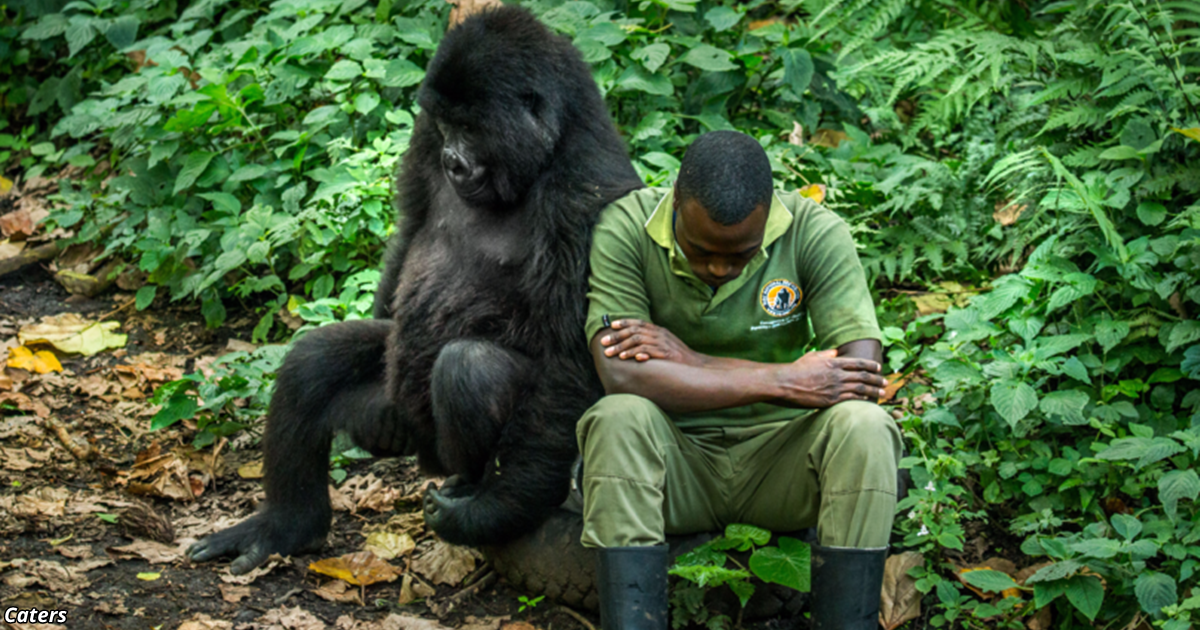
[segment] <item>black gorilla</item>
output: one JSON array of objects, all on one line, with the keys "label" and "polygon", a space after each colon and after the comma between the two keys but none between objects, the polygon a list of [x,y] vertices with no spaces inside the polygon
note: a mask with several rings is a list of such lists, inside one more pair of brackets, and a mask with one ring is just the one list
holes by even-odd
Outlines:
[{"label": "black gorilla", "polygon": [[192,546],[188,555],[195,561],[236,554],[231,570],[240,574],[262,563],[269,554],[312,550],[323,544],[332,517],[327,490],[330,441],[335,430],[347,430],[355,442],[380,457],[416,454],[426,473],[453,476],[443,488],[425,493],[425,521],[450,542],[473,545],[502,543],[534,528],[567,495],[570,466],[576,455],[574,424],[602,393],[583,334],[588,249],[593,224],[604,205],[641,186],[586,65],[568,40],[552,34],[523,8],[505,7],[474,15],[447,34],[430,63],[417,97],[421,108],[397,183],[400,218],[397,241],[389,252],[376,301],[376,319],[335,324],[310,332],[293,347],[279,372],[267,419],[264,449],[266,503],[253,516]]}]

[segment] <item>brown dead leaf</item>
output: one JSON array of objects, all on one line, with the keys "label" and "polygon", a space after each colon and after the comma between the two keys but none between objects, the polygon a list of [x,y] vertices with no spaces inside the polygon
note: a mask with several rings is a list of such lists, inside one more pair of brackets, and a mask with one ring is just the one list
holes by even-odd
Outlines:
[{"label": "brown dead leaf", "polygon": [[363,534],[369,534],[378,531],[397,533],[406,533],[415,541],[425,535],[426,531],[423,514],[420,510],[412,512],[405,512],[394,515],[385,523],[370,524],[363,527]]},{"label": "brown dead leaf", "polygon": [[45,350],[34,352],[29,348],[23,345],[9,350],[9,357],[6,364],[10,368],[27,370],[39,374],[45,374],[51,372],[62,372],[64,368],[52,352]]},{"label": "brown dead leaf", "polygon": [[469,16],[482,10],[493,7],[502,6],[501,0],[447,0],[448,3],[454,6],[451,12],[447,30],[452,29]]},{"label": "brown dead leaf", "polygon": [[257,461],[242,465],[237,470],[238,475],[242,478],[247,479],[259,479],[263,477],[263,463],[261,459]]},{"label": "brown dead leaf", "polygon": [[[1014,563],[1004,558],[994,557],[986,559],[980,563],[960,568],[956,567],[955,575],[962,584],[982,599],[992,599],[997,597],[997,593],[985,592],[973,586],[965,580],[964,575],[969,572],[981,570],[993,570],[1003,573],[1012,577],[1018,573]],[[1008,597],[1020,597],[1020,589],[1008,589],[998,594],[1000,599]]]},{"label": "brown dead leaf", "polygon": [[54,547],[55,552],[69,559],[86,559],[93,558],[94,554],[90,546],[85,544],[79,545],[61,545]]},{"label": "brown dead leaf", "polygon": [[82,590],[90,586],[90,580],[85,576],[86,572],[104,564],[110,564],[111,560],[103,559],[101,565],[95,565],[95,559],[73,566],[64,566],[61,562],[36,559],[34,560],[13,560],[14,571],[7,573],[3,579],[4,583],[15,588],[24,589],[35,585],[39,585],[57,593],[74,593]]},{"label": "brown dead leaf", "polygon": [[152,443],[149,447],[138,454],[129,477],[128,489],[130,493],[147,496],[159,496],[185,502],[193,501],[203,490],[203,484],[197,480],[195,484],[189,474],[188,462],[175,451],[163,453],[158,443]]},{"label": "brown dead leaf", "polygon": [[0,234],[12,241],[22,241],[27,239],[36,232],[36,220],[34,214],[29,207],[24,207],[0,216]]},{"label": "brown dead leaf", "polygon": [[400,571],[394,566],[380,559],[368,550],[333,558],[328,558],[309,564],[309,570],[343,580],[353,585],[366,586],[381,582],[391,582],[400,576]]},{"label": "brown dead leaf", "polygon": [[241,585],[243,586],[251,584],[259,578],[270,573],[275,569],[288,563],[284,558],[277,554],[272,554],[264,564],[242,575],[234,575],[228,572],[228,569],[220,575],[221,581],[227,584]]},{"label": "brown dead leaf", "polygon": [[7,239],[2,239],[0,242],[0,260],[2,260],[16,256],[22,252],[25,248],[26,244],[24,241],[14,242]]},{"label": "brown dead leaf", "polygon": [[849,139],[849,135],[842,131],[838,131],[829,129],[819,129],[810,137],[809,143],[828,148],[836,148],[840,143]]},{"label": "brown dead leaf", "polygon": [[199,613],[190,620],[186,621],[179,626],[178,630],[230,630],[233,626],[233,622],[222,620],[214,620],[204,613]]},{"label": "brown dead leaf", "polygon": [[326,630],[327,626],[319,619],[310,613],[297,606],[289,608],[282,607],[270,610],[254,623],[252,627],[257,628],[276,630],[281,628],[285,630]]},{"label": "brown dead leaf", "polygon": [[415,549],[415,543],[411,536],[406,533],[395,533],[384,531],[378,531],[367,535],[367,539],[364,545],[364,550],[372,552],[381,559],[390,560],[408,553]]},{"label": "brown dead leaf", "polygon": [[1050,630],[1052,622],[1052,606],[1045,606],[1037,611],[1026,623],[1028,630]]},{"label": "brown dead leaf", "polygon": [[788,134],[787,143],[797,146],[803,146],[804,142],[803,135],[803,127],[800,123],[793,121],[793,130]]},{"label": "brown dead leaf", "polygon": [[41,487],[13,498],[11,510],[15,516],[30,518],[61,516],[65,514],[66,503],[70,497],[70,491],[64,488]]},{"label": "brown dead leaf", "polygon": [[907,374],[897,372],[887,376],[888,384],[885,388],[883,397],[879,398],[879,403],[889,402],[894,399],[899,390],[910,381],[915,373],[911,372]]},{"label": "brown dead leaf", "polygon": [[436,590],[409,572],[404,575],[402,581],[399,598],[399,605],[405,605],[419,599],[431,597],[436,594]]},{"label": "brown dead leaf", "polygon": [[885,565],[879,619],[881,625],[887,630],[892,630],[921,615],[920,606],[921,594],[914,579],[907,574],[909,570],[924,565],[924,557],[919,553],[908,551],[888,557]]},{"label": "brown dead leaf", "polygon": [[339,603],[353,603],[361,605],[360,589],[351,588],[347,582],[340,580],[332,580],[311,591],[317,596],[328,601]]},{"label": "brown dead leaf", "polygon": [[369,509],[379,512],[393,511],[395,502],[400,496],[399,490],[388,485],[381,479],[371,473],[366,475],[353,477],[342,484],[341,490],[348,493],[354,502],[356,510]]},{"label": "brown dead leaf", "polygon": [[824,184],[816,183],[818,184],[812,184],[802,187],[797,191],[801,196],[809,198],[819,204],[823,202],[826,197],[827,189]]},{"label": "brown dead leaf", "polygon": [[356,509],[353,501],[350,496],[331,484],[329,487],[331,506],[334,511],[355,513]]},{"label": "brown dead leaf", "polygon": [[218,587],[224,602],[235,604],[244,599],[251,596],[252,592],[255,590],[248,586],[242,586],[226,584],[219,584]]},{"label": "brown dead leaf", "polygon": [[537,627],[523,621],[514,621],[501,624],[501,630],[539,630]]},{"label": "brown dead leaf", "polygon": [[434,583],[456,586],[476,568],[476,552],[469,548],[453,545],[440,540],[435,540],[429,548],[419,557],[412,562],[411,568]]},{"label": "brown dead leaf", "polygon": [[118,554],[139,557],[151,564],[161,564],[173,562],[180,560],[184,557],[184,549],[177,545],[163,543],[151,540],[143,540],[139,539],[128,545],[109,547],[107,551]]},{"label": "brown dead leaf", "polygon": [[1029,207],[1023,203],[1019,205],[1009,200],[1003,200],[995,204],[993,216],[994,220],[1004,226],[1010,226],[1015,224],[1021,215]]}]

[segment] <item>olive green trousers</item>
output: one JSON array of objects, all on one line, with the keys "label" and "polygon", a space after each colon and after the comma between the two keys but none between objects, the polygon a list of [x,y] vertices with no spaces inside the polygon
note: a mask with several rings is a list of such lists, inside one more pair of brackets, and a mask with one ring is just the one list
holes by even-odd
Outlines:
[{"label": "olive green trousers", "polygon": [[896,506],[897,470],[902,448],[901,435],[893,419],[877,404],[850,400],[791,420],[754,426],[680,430],[665,412],[643,397],[623,394],[606,396],[586,412],[577,426],[577,438],[583,461],[584,529],[580,540],[585,547],[621,547],[662,544],[665,535],[717,531],[732,523],[753,524],[779,533],[817,526],[818,543],[825,546],[867,548],[887,546]]}]

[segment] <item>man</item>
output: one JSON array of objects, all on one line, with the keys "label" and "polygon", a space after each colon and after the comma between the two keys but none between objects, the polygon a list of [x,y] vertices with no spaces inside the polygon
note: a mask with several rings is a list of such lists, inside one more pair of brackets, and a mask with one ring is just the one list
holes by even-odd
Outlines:
[{"label": "man", "polygon": [[[816,629],[873,630],[877,621],[883,567],[895,506],[901,436],[890,416],[874,403],[883,392],[880,335],[867,285],[846,224],[833,213],[797,194],[774,194],[769,159],[754,138],[735,132],[714,132],[699,137],[687,150],[674,188],[637,190],[605,208],[596,228],[592,249],[587,337],[607,395],[586,413],[576,429],[583,460],[584,546],[597,548],[603,630],[666,629],[666,535],[720,530],[730,523],[749,523],[780,532],[816,526],[819,544],[813,550],[813,618]],[[813,342],[821,351],[802,352]]]}]

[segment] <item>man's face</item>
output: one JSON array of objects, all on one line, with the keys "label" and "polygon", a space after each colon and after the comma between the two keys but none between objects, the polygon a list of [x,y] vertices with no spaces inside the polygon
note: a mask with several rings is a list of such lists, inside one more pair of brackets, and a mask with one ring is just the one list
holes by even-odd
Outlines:
[{"label": "man's face", "polygon": [[711,219],[706,209],[692,198],[681,202],[676,195],[675,204],[678,218],[675,222],[675,236],[695,276],[710,286],[717,287],[737,278],[762,246],[769,208],[765,205],[759,206],[740,223],[726,226]]}]

